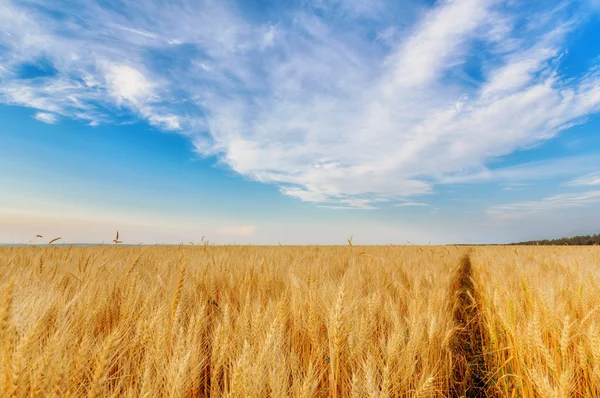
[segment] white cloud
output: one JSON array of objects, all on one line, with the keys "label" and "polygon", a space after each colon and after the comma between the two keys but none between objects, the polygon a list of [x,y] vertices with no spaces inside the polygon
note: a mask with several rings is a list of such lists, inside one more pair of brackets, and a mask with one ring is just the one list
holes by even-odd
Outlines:
[{"label": "white cloud", "polygon": [[34,116],[34,118],[44,123],[50,124],[54,124],[58,121],[58,117],[56,115],[49,113],[41,112],[37,112]]},{"label": "white cloud", "polygon": [[564,157],[547,160],[523,163],[515,166],[503,167],[491,169],[483,167],[479,169],[465,172],[461,172],[445,176],[438,182],[444,184],[467,184],[490,183],[501,183],[512,186],[523,186],[525,182],[538,182],[555,179],[573,178],[582,174],[593,170],[597,170],[600,165],[600,159],[595,155],[584,155],[580,156]]},{"label": "white cloud", "polygon": [[[68,20],[57,20],[33,3],[0,0],[0,45],[7,50],[0,54],[1,73],[0,101],[66,117],[78,118],[97,125],[128,109],[158,128],[187,135],[200,154],[216,156],[233,170],[253,180],[277,185],[283,194],[328,206],[370,208],[385,200],[397,200],[434,191],[435,184],[500,178],[488,176],[517,175],[511,171],[490,171],[485,166],[493,158],[541,143],[600,109],[600,76],[597,71],[568,78],[560,75],[558,66],[568,32],[577,28],[578,18],[564,19],[557,10],[538,15],[533,25],[515,2],[506,5],[490,0],[444,0],[429,9],[394,14],[393,3],[344,0],[334,2],[306,1],[301,8],[290,8],[280,21],[258,22],[250,18],[242,6],[209,0],[173,4],[148,1],[115,3],[114,9],[95,1],[57,4]],[[58,72],[54,76],[19,80],[14,74],[20,64],[46,58]],[[478,78],[468,77],[463,69],[475,52],[482,60]],[[351,18],[370,20],[367,28]]]},{"label": "white cloud", "polygon": [[423,207],[430,206],[426,203],[420,202],[405,202],[403,203],[399,203],[394,205],[394,206],[399,207]]},{"label": "white cloud", "polygon": [[263,37],[262,48],[265,49],[273,45],[276,38],[277,30],[276,26],[272,25],[271,24],[266,30]]},{"label": "white cloud", "polygon": [[438,77],[439,73],[451,64],[460,62],[459,56],[464,55],[464,45],[478,27],[485,23],[489,5],[489,1],[473,0],[461,0],[459,1],[444,1],[429,13],[417,27],[398,52],[389,57],[393,66],[392,75],[392,80],[385,82],[395,89],[403,87],[422,87]]},{"label": "white cloud", "polygon": [[153,95],[153,86],[141,72],[131,66],[123,65],[111,65],[106,75],[107,86],[110,93],[120,105],[123,101],[128,101],[135,105],[149,101]]},{"label": "white cloud", "polygon": [[344,199],[338,199],[340,205],[321,205],[318,207],[340,210],[352,209],[359,210],[373,210],[377,208],[371,204],[375,201],[370,199],[350,198],[346,198]]},{"label": "white cloud", "polygon": [[600,185],[600,172],[594,172],[569,181],[566,185],[573,186],[593,186]]},{"label": "white cloud", "polygon": [[181,125],[180,121],[178,117],[174,115],[157,115],[153,114],[148,117],[149,123],[165,130],[169,130],[173,131],[181,129]]},{"label": "white cloud", "polygon": [[517,219],[536,214],[547,212],[554,212],[574,208],[578,208],[587,206],[591,204],[600,203],[600,191],[587,191],[589,192],[561,194],[547,197],[541,200],[535,201],[527,201],[510,204],[500,205],[494,206],[487,210],[487,214],[497,219]]}]

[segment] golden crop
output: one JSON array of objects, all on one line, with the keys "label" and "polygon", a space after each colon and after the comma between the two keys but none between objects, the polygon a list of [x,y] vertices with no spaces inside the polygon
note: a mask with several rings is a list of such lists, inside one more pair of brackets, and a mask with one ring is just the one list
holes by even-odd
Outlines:
[{"label": "golden crop", "polygon": [[600,252],[599,248],[497,247],[349,247],[117,247],[0,247],[0,396],[189,397],[444,397],[449,396],[600,397]]}]

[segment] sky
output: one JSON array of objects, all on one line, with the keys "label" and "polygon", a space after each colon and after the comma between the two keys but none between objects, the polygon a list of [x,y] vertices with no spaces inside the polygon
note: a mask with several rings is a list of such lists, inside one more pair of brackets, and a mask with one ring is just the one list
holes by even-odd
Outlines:
[{"label": "sky", "polygon": [[137,0],[0,0],[0,243],[44,242],[59,235],[63,242],[111,243],[117,230],[123,243],[199,243],[203,238],[217,244],[344,244],[351,235],[355,244],[502,243],[600,232],[600,1],[394,0]]}]

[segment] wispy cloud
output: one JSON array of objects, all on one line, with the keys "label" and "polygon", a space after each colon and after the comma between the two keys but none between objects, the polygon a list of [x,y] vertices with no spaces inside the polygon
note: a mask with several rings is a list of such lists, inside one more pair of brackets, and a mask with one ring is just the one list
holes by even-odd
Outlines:
[{"label": "wispy cloud", "polygon": [[472,170],[448,175],[437,181],[442,184],[469,184],[492,183],[500,183],[506,187],[522,187],[532,182],[538,182],[547,180],[571,178],[596,169],[600,166],[600,161],[597,155],[583,155],[579,156],[563,157],[531,162],[527,162],[516,165],[506,167],[490,168],[483,167],[477,170]]},{"label": "wispy cloud", "polygon": [[[318,205],[318,207],[323,208],[327,208],[337,210],[373,210],[379,208],[374,204],[385,202],[388,200],[384,198],[375,199],[355,198],[339,198],[337,202],[340,204],[328,205]],[[321,200],[326,202],[326,199]]]},{"label": "wispy cloud", "polygon": [[[279,16],[265,20],[248,11],[246,2],[196,1],[181,0],[165,3],[146,0],[135,2],[60,1],[52,3],[53,11],[35,1],[0,0],[0,79],[0,102],[35,108],[41,112],[84,120],[93,124],[108,122],[128,112],[163,130],[176,131],[189,137],[199,154],[218,157],[219,161],[252,180],[279,185],[281,193],[326,206],[372,208],[379,200],[395,200],[432,192],[436,184],[476,179],[488,172],[486,164],[492,159],[546,140],[600,109],[600,74],[593,70],[578,76],[562,76],[559,68],[567,34],[576,28],[582,19],[557,7],[541,9],[534,24],[519,2],[501,3],[489,0],[446,0],[428,9],[416,8],[402,13],[393,2],[350,0],[327,2],[312,0],[281,8]],[[53,74],[30,78],[19,76],[21,66],[42,60],[52,65]],[[478,56],[476,77],[465,72],[471,65],[475,46]]]},{"label": "wispy cloud", "polygon": [[498,219],[507,219],[520,218],[527,216],[551,211],[553,212],[573,208],[579,208],[588,206],[592,204],[600,203],[600,191],[589,191],[581,193],[572,193],[550,196],[538,201],[526,201],[509,204],[494,206],[487,210],[487,214]]},{"label": "wispy cloud", "polygon": [[506,183],[502,184],[502,190],[507,191],[515,191],[522,190],[530,186],[530,184],[525,183],[513,182],[509,182],[511,183]]},{"label": "wispy cloud", "polygon": [[421,202],[405,202],[403,203],[399,203],[394,205],[394,206],[399,207],[424,207],[428,206],[428,204]]},{"label": "wispy cloud", "polygon": [[595,173],[590,173],[585,175],[578,178],[576,178],[568,182],[566,185],[571,186],[595,186],[600,185],[600,172],[593,172]]},{"label": "wispy cloud", "polygon": [[44,123],[50,124],[54,124],[58,121],[58,117],[56,115],[49,113],[41,112],[37,112],[34,116],[35,119]]}]

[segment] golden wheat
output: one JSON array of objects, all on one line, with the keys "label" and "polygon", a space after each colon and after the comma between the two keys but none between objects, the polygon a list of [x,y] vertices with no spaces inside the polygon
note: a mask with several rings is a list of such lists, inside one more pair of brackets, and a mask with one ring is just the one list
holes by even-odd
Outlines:
[{"label": "golden wheat", "polygon": [[600,380],[597,376],[600,368],[600,357],[593,354],[599,350],[600,342],[595,325],[600,322],[600,265],[598,261],[600,251],[595,247],[521,247],[513,251],[490,248],[479,248],[474,255],[474,262],[479,264],[480,276],[478,286],[485,300],[484,310],[487,331],[491,343],[487,355],[489,367],[496,371],[488,383],[494,384],[503,396],[514,394],[523,397],[571,397],[575,396],[590,397],[600,396]]},{"label": "golden wheat", "polygon": [[215,247],[208,244],[184,247],[135,247],[114,245],[99,247],[0,247],[0,373],[0,396],[181,397],[402,397],[488,396],[600,396],[600,309],[599,252],[598,248],[410,247],[358,247],[349,241],[348,247]]}]

